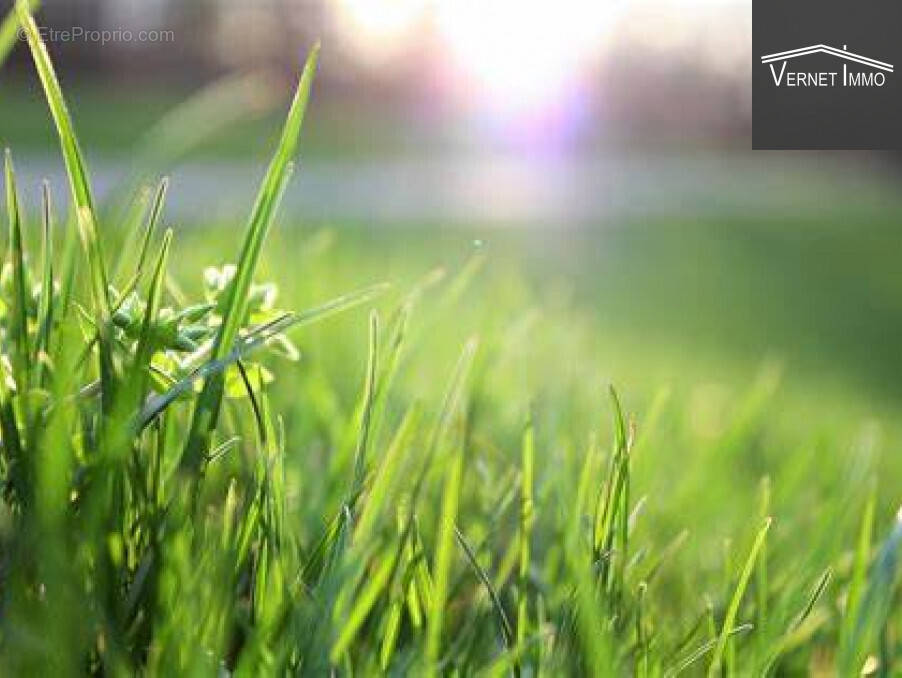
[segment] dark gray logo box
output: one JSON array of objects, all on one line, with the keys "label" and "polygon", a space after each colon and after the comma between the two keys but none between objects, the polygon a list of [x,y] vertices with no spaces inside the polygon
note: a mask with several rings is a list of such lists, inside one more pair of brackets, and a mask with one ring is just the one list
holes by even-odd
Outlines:
[{"label": "dark gray logo box", "polygon": [[[902,149],[902,65],[902,0],[844,0],[753,0],[753,149],[853,150],[858,149]],[[865,57],[864,62],[821,51],[763,64],[762,57],[818,45]],[[893,67],[892,72],[871,65],[872,60]],[[775,85],[772,65],[779,79],[785,64],[780,86]],[[843,83],[844,64],[847,73],[855,75]],[[796,72],[804,75],[786,77]]]}]

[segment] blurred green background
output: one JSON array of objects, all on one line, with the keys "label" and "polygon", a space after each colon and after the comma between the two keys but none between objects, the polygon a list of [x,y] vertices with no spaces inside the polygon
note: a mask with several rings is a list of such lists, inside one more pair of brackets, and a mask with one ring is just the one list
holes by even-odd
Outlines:
[{"label": "blurred green background", "polygon": [[[516,271],[468,299],[475,306],[572,308],[566,323],[583,324],[596,373],[572,367],[572,378],[611,379],[647,398],[666,383],[699,390],[699,403],[744,391],[766,365],[781,365],[784,391],[794,403],[786,418],[802,431],[817,421],[854,429],[870,416],[891,428],[902,406],[900,339],[902,335],[902,240],[898,158],[888,153],[751,153],[747,7],[730,0],[660,0],[650,4],[614,3],[602,12],[573,0],[553,16],[524,9],[515,19],[523,36],[486,45],[486,31],[515,17],[511,3],[490,2],[478,19],[473,3],[332,1],[266,2],[252,8],[232,2],[44,2],[42,26],[172,31],[168,40],[49,40],[100,194],[123,201],[117,187],[173,175],[167,219],[180,239],[202,239],[209,265],[229,258],[275,135],[300,56],[317,35],[324,41],[321,71],[303,137],[299,171],[288,193],[277,242],[269,245],[271,275],[291,290],[308,241],[329,232],[341,254],[330,264],[346,272],[335,286],[389,279],[402,286],[439,265],[455,271],[477,250],[489,272]],[[36,205],[38,181],[48,175],[64,208],[64,181],[51,122],[24,49],[18,48],[0,76],[0,141],[15,151],[27,204]],[[349,370],[347,394],[352,399],[358,374]],[[717,64],[706,58],[714,49],[725,55]],[[555,31],[573,39],[535,38]]]}]

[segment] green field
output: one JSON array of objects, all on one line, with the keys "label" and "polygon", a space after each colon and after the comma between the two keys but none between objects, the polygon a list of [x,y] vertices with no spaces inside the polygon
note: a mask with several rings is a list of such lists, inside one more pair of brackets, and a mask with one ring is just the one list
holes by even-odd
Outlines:
[{"label": "green field", "polygon": [[902,670],[902,620],[897,565],[902,537],[901,385],[902,281],[898,213],[838,211],[830,218],[650,219],[581,230],[397,228],[304,224],[275,216],[294,158],[315,63],[309,62],[280,138],[267,131],[273,159],[249,218],[166,230],[165,184],[150,187],[130,211],[110,212],[96,205],[80,147],[50,62],[32,30],[30,44],[58,134],[70,179],[72,215],[22,209],[11,150],[5,173],[9,238],[0,286],[3,371],[0,390],[0,673],[7,675],[598,675],[898,675]]}]

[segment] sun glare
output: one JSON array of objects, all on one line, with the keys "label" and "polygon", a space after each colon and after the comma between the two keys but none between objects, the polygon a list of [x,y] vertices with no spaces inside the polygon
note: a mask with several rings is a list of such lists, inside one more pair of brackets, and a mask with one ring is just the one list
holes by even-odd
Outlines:
[{"label": "sun glare", "polygon": [[431,0],[334,0],[341,29],[343,34],[365,58],[379,60],[401,51],[405,43],[410,40],[417,24],[423,17],[427,9],[433,4]]},{"label": "sun glare", "polygon": [[459,78],[495,108],[510,112],[540,109],[559,98],[569,86],[579,78],[588,61],[597,53],[608,25],[605,3],[594,0],[561,0],[551,3],[516,0],[439,0],[436,9],[436,27],[454,62]]},{"label": "sun glare", "polygon": [[557,0],[553,3],[518,0],[337,0],[344,29],[367,57],[397,48],[415,37],[419,26],[428,26],[435,36],[439,59],[444,62],[453,87],[464,95],[469,102],[501,113],[534,112],[559,100],[580,77],[591,59],[598,54],[613,20],[613,8],[619,3],[594,0]]}]

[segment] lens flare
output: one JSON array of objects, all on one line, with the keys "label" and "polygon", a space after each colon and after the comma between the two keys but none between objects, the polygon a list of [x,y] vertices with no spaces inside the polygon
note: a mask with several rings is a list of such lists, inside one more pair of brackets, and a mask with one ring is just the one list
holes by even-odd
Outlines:
[{"label": "lens flare", "polygon": [[449,51],[463,83],[500,112],[527,112],[550,105],[583,75],[586,67],[598,53],[611,20],[610,11],[606,3],[595,0],[559,0],[555,3],[527,2],[520,0],[440,0],[435,9],[436,27]]},{"label": "lens flare", "polygon": [[441,77],[448,77],[464,103],[485,107],[500,113],[533,112],[566,97],[568,88],[581,77],[600,51],[620,5],[616,0],[557,0],[553,3],[517,0],[334,0],[341,32],[365,59],[378,60],[389,55],[404,55],[406,46],[427,36],[435,37],[436,64],[441,64]]},{"label": "lens flare", "polygon": [[334,0],[334,7],[344,38],[350,41],[358,52],[366,58],[380,60],[402,52],[405,46],[413,37],[415,27],[433,5],[434,0]]}]

